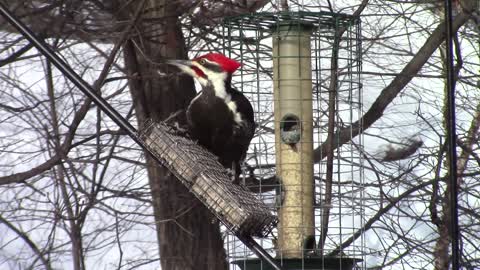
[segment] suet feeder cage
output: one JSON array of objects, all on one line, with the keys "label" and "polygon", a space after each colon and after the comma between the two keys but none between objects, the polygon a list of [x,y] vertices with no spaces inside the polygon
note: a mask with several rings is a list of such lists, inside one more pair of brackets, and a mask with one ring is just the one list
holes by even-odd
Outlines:
[{"label": "suet feeder cage", "polygon": [[[222,28],[226,55],[241,61],[243,65],[241,70],[233,79],[234,85],[250,99],[254,108],[257,125],[257,133],[251,144],[245,165],[245,184],[257,191],[262,200],[268,203],[277,214],[279,222],[270,237],[262,239],[262,246],[286,269],[350,269],[362,266],[364,259],[364,246],[361,232],[364,220],[363,199],[362,140],[356,132],[361,127],[360,118],[362,111],[362,101],[360,76],[361,64],[360,19],[351,15],[324,12],[283,12],[279,13],[256,13],[226,19]],[[252,270],[269,268],[233,237],[227,237],[227,246],[232,269]]]},{"label": "suet feeder cage", "polygon": [[184,186],[202,202],[231,232],[259,237],[264,237],[269,234],[277,222],[276,217],[272,215],[271,211],[248,190],[241,186],[234,184],[225,172],[224,168],[213,154],[193,141],[177,134],[175,130],[164,124],[151,121],[142,128],[140,138],[145,142],[145,146],[161,160],[164,166],[170,170]]}]

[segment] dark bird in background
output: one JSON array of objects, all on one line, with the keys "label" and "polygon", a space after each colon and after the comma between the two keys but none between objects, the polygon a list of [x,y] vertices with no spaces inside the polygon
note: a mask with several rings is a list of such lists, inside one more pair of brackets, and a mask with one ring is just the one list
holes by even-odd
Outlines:
[{"label": "dark bird in background", "polygon": [[388,145],[384,157],[380,160],[383,161],[390,162],[405,159],[411,156],[422,146],[423,146],[423,142],[421,139],[415,138],[409,138],[408,140],[399,147],[393,147],[392,145]]},{"label": "dark bird in background", "polygon": [[248,100],[242,93],[231,86],[232,74],[242,65],[238,62],[218,53],[210,53],[191,60],[168,60],[167,63],[175,66],[198,81],[203,89],[192,99],[186,111],[188,135],[216,155],[223,166],[232,171],[235,183],[239,184],[240,166],[245,158],[250,142],[254,135],[255,127],[253,108]]}]

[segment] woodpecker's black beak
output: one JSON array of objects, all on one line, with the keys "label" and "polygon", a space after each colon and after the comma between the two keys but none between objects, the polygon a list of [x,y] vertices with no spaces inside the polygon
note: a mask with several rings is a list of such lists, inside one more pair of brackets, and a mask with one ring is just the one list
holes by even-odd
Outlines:
[{"label": "woodpecker's black beak", "polygon": [[196,77],[196,73],[194,71],[194,66],[191,60],[168,60],[165,62],[169,65],[172,65],[177,67],[177,68],[181,70],[181,72],[189,75],[193,77]]},{"label": "woodpecker's black beak", "polygon": [[167,60],[166,63],[170,65],[173,65],[180,69],[182,73],[184,73],[194,78],[201,79],[205,79],[206,77],[205,73],[197,66],[198,64],[191,60]]},{"label": "woodpecker's black beak", "polygon": [[167,64],[176,66],[182,69],[182,67],[188,67],[192,66],[192,61],[188,60],[167,60],[166,62]]},{"label": "woodpecker's black beak", "polygon": [[190,74],[192,71],[193,64],[191,60],[167,60],[166,62],[167,64],[175,66],[185,73]]}]

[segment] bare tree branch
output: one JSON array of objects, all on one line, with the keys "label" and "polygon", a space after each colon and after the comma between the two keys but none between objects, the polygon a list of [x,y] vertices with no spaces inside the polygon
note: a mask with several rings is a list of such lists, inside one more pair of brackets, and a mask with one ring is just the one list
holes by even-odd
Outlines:
[{"label": "bare tree branch", "polygon": [[37,246],[29,237],[26,233],[23,232],[7,220],[2,216],[0,214],[0,223],[1,223],[5,224],[8,228],[17,234],[21,239],[27,243],[27,244],[38,257],[41,261],[45,268],[49,270],[53,269],[50,264],[49,259],[45,258],[43,253]]},{"label": "bare tree branch", "polygon": [[[382,91],[370,108],[361,118],[350,126],[342,129],[334,134],[334,137],[339,139],[337,147],[339,147],[371,126],[380,118],[387,107],[393,100],[404,88],[420,70],[434,52],[442,43],[445,39],[445,23],[441,22],[428,38],[420,49],[403,69],[399,75],[393,79],[391,83],[385,88]],[[470,19],[472,10],[464,10],[457,15],[452,23],[452,29],[455,32]],[[318,163],[324,157],[326,152],[328,139],[314,151],[314,161]]]}]

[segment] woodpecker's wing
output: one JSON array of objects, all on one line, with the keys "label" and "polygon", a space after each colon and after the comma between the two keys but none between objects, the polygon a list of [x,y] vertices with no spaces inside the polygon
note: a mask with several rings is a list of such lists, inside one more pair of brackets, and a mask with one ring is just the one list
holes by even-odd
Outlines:
[{"label": "woodpecker's wing", "polygon": [[255,126],[254,113],[253,108],[250,102],[245,96],[245,95],[238,90],[232,87],[231,90],[232,100],[235,101],[236,105],[237,105],[237,109],[242,115],[243,120],[250,123],[251,124],[253,124],[253,132],[255,128]]},{"label": "woodpecker's wing", "polygon": [[254,135],[256,125],[254,119],[254,113],[253,108],[251,104],[244,94],[236,89],[232,88],[231,94],[232,96],[232,100],[236,103],[238,112],[241,114],[242,119],[242,123],[235,126],[233,136],[233,140],[238,147],[241,151],[238,162],[242,162],[244,159],[250,143]]}]

